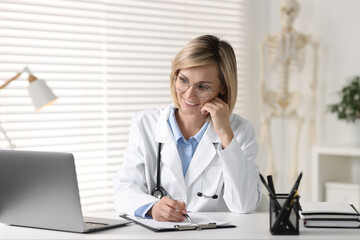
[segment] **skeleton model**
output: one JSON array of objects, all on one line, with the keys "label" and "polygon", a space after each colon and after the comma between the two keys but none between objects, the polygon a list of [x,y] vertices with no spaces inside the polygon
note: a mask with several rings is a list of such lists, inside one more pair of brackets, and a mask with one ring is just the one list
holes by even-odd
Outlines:
[{"label": "skeleton model", "polygon": [[[260,47],[261,59],[261,64],[260,83],[262,98],[262,132],[261,141],[266,141],[267,145],[267,154],[268,160],[266,173],[276,177],[277,174],[274,161],[274,155],[271,137],[271,120],[275,118],[294,119],[296,124],[295,146],[289,174],[290,180],[295,179],[298,173],[297,164],[298,166],[298,152],[301,128],[305,119],[298,114],[298,108],[301,102],[301,93],[297,91],[289,91],[290,72],[299,72],[304,68],[306,46],[311,44],[314,48],[314,55],[316,59],[316,44],[311,43],[310,37],[295,31],[292,27],[293,22],[299,11],[299,4],[294,0],[283,0],[280,4],[280,10],[282,29],[279,33],[266,36]],[[311,143],[315,140],[314,123],[315,107],[316,68],[314,60],[314,72],[313,81],[311,85],[312,94],[310,114],[310,141]],[[264,76],[266,71],[265,64],[265,60],[270,71],[278,72],[279,76],[278,89],[274,90],[269,89],[266,85]]]}]

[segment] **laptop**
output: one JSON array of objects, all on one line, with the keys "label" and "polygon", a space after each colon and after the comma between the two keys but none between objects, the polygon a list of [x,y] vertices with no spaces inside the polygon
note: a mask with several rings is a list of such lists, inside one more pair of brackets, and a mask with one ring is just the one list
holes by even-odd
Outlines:
[{"label": "laptop", "polygon": [[73,154],[69,153],[28,151],[0,150],[0,222],[11,225],[83,233],[116,227],[123,226],[129,223],[130,221],[100,218],[83,217],[82,213],[74,159]]}]

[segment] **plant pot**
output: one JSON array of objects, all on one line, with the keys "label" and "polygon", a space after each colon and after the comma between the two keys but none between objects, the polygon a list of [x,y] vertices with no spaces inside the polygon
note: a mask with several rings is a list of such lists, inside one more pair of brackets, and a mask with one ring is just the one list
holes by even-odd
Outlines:
[{"label": "plant pot", "polygon": [[356,123],[349,123],[350,127],[351,134],[349,135],[353,138],[350,141],[353,143],[354,147],[360,147],[360,119],[359,119],[354,122]]}]

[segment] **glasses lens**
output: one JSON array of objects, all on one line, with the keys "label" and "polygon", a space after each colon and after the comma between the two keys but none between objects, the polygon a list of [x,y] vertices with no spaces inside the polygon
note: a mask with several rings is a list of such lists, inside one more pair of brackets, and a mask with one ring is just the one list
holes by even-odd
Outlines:
[{"label": "glasses lens", "polygon": [[[209,87],[200,85],[198,86],[196,86],[192,85],[194,86],[196,95],[202,100],[206,100],[206,99],[210,98],[213,93],[213,92]],[[182,93],[188,90],[191,85],[188,81],[187,79],[182,79],[181,77],[177,76],[175,82],[175,87],[177,92]]]},{"label": "glasses lens", "polygon": [[176,77],[175,86],[176,90],[181,93],[182,92],[186,91],[190,86],[190,85],[187,80],[183,79],[182,79],[178,76]]},{"label": "glasses lens", "polygon": [[205,100],[209,98],[210,96],[211,98],[212,93],[213,93],[210,88],[203,89],[200,85],[199,87],[197,87],[195,91],[197,95],[200,99]]}]

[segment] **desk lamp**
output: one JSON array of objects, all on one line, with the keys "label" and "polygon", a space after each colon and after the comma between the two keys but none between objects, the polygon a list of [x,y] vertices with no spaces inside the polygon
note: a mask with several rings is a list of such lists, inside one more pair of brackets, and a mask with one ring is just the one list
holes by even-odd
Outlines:
[{"label": "desk lamp", "polygon": [[[47,85],[44,80],[36,78],[27,66],[20,72],[19,72],[0,86],[0,90],[4,88],[13,81],[17,79],[24,73],[28,73],[28,78],[29,84],[28,88],[29,94],[31,98],[36,111],[40,111],[44,106],[50,105],[56,101],[57,97]],[[0,124],[0,130],[3,134],[9,145],[10,149],[14,149],[16,147],[11,141],[11,140],[4,130]]]}]

